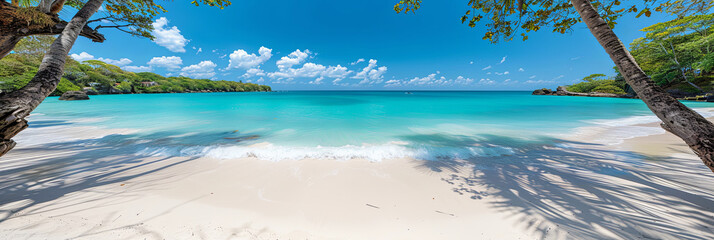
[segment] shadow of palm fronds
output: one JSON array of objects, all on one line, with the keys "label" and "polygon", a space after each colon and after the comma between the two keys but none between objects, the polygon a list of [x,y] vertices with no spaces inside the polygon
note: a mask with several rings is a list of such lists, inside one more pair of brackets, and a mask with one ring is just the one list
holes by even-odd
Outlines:
[{"label": "shadow of palm fronds", "polygon": [[498,210],[518,219],[519,226],[546,239],[714,239],[714,233],[711,229],[714,223],[714,186],[707,184],[714,181],[714,175],[696,158],[680,158],[668,156],[647,156],[627,151],[606,150],[606,146],[550,139],[559,145],[536,143],[499,136],[486,136],[482,141],[496,144],[505,143],[509,146],[516,146],[513,154],[505,156],[473,157],[466,160],[456,160],[424,161],[418,168],[438,172],[450,170],[456,173],[442,179],[453,186],[453,191],[480,201],[487,201]]}]

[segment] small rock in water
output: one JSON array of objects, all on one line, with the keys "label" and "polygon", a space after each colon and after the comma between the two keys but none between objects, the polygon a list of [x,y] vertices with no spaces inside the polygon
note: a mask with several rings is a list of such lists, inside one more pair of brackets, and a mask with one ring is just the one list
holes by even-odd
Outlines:
[{"label": "small rock in water", "polygon": [[68,91],[64,93],[63,93],[59,99],[60,100],[89,100],[89,98],[87,94],[85,92],[81,91]]}]

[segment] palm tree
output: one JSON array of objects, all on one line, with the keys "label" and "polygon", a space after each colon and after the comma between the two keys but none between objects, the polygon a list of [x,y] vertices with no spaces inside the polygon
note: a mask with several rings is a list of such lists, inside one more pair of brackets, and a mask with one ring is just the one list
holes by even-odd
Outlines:
[{"label": "palm tree", "polygon": [[[511,38],[518,28],[522,28],[528,31],[537,31],[542,26],[552,25],[554,32],[564,33],[579,21],[575,18],[568,17],[572,10],[569,5],[573,6],[583,22],[587,25],[593,35],[609,55],[617,67],[627,83],[644,102],[654,114],[662,120],[662,127],[685,141],[711,171],[714,172],[714,125],[696,112],[690,109],[672,97],[650,79],[639,66],[627,49],[612,30],[611,24],[626,10],[630,12],[638,12],[634,5],[629,9],[613,10],[612,7],[620,4],[620,1],[612,1],[608,4],[596,1],[612,23],[605,21],[592,4],[590,0],[570,0],[570,4],[566,1],[562,2],[550,1],[533,1],[527,2],[519,0],[517,4],[512,0],[470,0],[468,4],[470,8],[461,19],[462,23],[468,22],[469,27],[476,27],[475,23],[483,19],[490,19],[491,23],[486,26],[490,29],[482,39],[496,42],[499,37]],[[686,0],[661,3],[654,11],[662,11],[663,8],[681,17],[692,12],[708,12],[714,2],[710,0]],[[422,0],[400,0],[394,7],[396,12],[413,12],[420,8]],[[506,18],[510,15],[516,13],[516,7],[520,13],[517,21],[512,21]],[[645,7],[639,14],[651,15],[649,8]],[[537,10],[530,9],[529,4],[541,8]],[[528,38],[523,32],[523,41]],[[481,16],[481,10],[488,16]]]},{"label": "palm tree", "polygon": [[667,93],[653,82],[638,65],[635,60],[607,23],[599,14],[588,0],[571,0],[572,4],[588,27],[593,35],[609,55],[627,82],[654,114],[662,120],[662,127],[685,141],[694,152],[700,157],[704,164],[714,172],[714,125],[699,114],[685,106]]}]

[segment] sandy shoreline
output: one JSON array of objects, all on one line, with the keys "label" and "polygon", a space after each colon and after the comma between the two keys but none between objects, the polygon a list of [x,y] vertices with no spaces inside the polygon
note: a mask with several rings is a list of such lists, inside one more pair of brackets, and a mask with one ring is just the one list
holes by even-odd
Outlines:
[{"label": "sandy shoreline", "polygon": [[[713,239],[714,187],[704,183],[714,181],[714,176],[680,140],[668,133],[648,136],[625,139],[619,144],[600,144],[595,136],[586,140],[563,140],[564,146],[523,146],[514,155],[468,160],[440,161],[422,161],[404,158],[373,162],[357,159],[345,161],[310,159],[295,161],[266,161],[253,158],[222,160],[201,157],[142,157],[124,153],[132,146],[86,145],[80,139],[61,144],[38,144],[19,147],[0,160],[0,239],[7,239],[401,239]],[[649,128],[657,124],[642,124]]]}]

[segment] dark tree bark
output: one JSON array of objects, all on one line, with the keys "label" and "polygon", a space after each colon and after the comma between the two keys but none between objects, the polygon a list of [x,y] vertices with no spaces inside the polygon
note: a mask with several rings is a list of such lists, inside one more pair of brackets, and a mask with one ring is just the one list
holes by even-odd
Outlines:
[{"label": "dark tree bark", "polygon": [[[63,21],[55,14],[49,13],[45,13],[47,16],[46,20],[50,22],[46,24],[36,24],[30,23],[25,19],[16,14],[17,7],[13,6],[6,2],[0,0],[0,59],[6,56],[10,53],[15,46],[23,37],[35,35],[54,35],[62,33],[69,22]],[[104,36],[88,26],[83,26],[79,35],[90,39],[94,42],[102,42],[105,40]]]},{"label": "dark tree bark", "polygon": [[0,59],[1,59],[8,55],[16,45],[23,37],[18,35],[13,34],[9,34],[7,35],[0,35]]},{"label": "dark tree bark", "polygon": [[104,0],[89,0],[74,16],[69,23],[67,23],[60,35],[53,43],[43,59],[38,71],[31,81],[24,87],[15,91],[0,95],[0,156],[4,155],[15,146],[15,142],[10,139],[27,127],[27,122],[24,118],[28,116],[49,94],[54,91],[60,81],[64,71],[66,57],[88,20],[100,7]]},{"label": "dark tree bark", "polygon": [[661,127],[681,138],[700,157],[704,164],[714,172],[714,125],[702,116],[675,99],[654,83],[643,71],[621,41],[593,7],[589,0],[570,0],[593,35],[609,55],[624,77],[626,81],[655,115],[663,121]]}]

